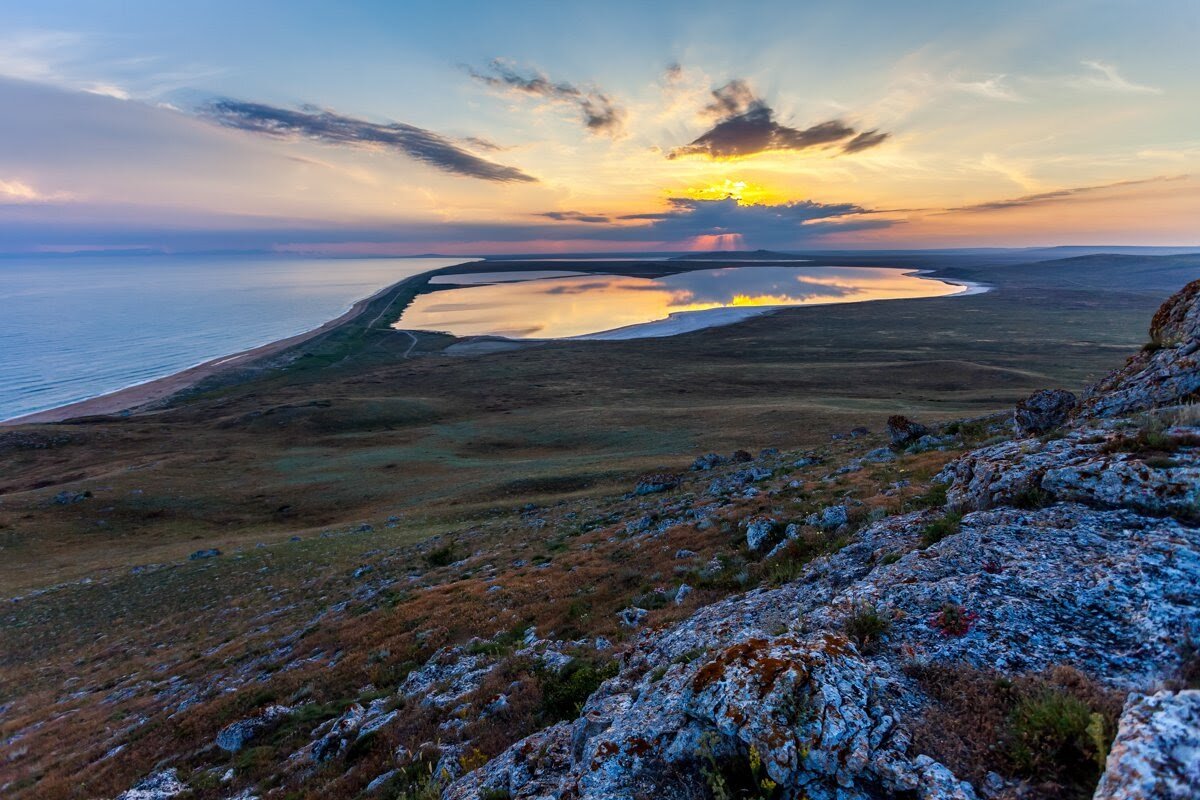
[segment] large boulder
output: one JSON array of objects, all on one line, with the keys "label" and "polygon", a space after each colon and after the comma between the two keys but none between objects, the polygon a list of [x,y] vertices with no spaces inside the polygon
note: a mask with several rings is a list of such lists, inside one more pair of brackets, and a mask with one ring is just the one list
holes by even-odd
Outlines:
[{"label": "large boulder", "polygon": [[1095,800],[1190,800],[1200,796],[1200,689],[1176,692],[1162,691],[1150,696],[1131,695],[1120,719],[1117,736],[1107,759],[1106,769],[1094,796]]},{"label": "large boulder", "polygon": [[290,707],[279,705],[271,705],[255,716],[240,720],[230,724],[217,733],[216,744],[219,748],[228,752],[238,752],[243,746],[254,738],[266,732],[293,711]]},{"label": "large boulder", "polygon": [[1078,402],[1075,394],[1061,389],[1039,391],[1018,403],[1014,412],[1014,424],[1018,433],[1023,436],[1041,434],[1059,427],[1065,423]]},{"label": "large boulder", "polygon": [[1076,413],[1085,417],[1112,417],[1179,403],[1195,398],[1200,389],[1200,281],[1194,281],[1166,301],[1154,316],[1150,329],[1150,343],[1123,366],[1106,377],[1089,389]]}]

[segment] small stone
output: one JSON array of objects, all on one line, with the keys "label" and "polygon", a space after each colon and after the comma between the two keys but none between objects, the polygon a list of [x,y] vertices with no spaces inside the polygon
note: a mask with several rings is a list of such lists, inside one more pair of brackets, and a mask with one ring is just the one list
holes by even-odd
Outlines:
[{"label": "small stone", "polygon": [[221,555],[222,551],[216,548],[212,548],[208,549],[204,549],[193,552],[189,557],[189,560],[203,560],[217,557]]}]

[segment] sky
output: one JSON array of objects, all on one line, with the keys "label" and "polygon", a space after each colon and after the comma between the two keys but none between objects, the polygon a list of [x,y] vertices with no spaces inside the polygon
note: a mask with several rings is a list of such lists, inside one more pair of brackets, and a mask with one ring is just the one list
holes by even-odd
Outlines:
[{"label": "sky", "polygon": [[947,2],[452,2],[72,2],[0,0],[0,253],[249,251],[333,254],[457,254],[731,249],[940,248],[999,246],[1200,244],[1200,6],[1196,0]]}]

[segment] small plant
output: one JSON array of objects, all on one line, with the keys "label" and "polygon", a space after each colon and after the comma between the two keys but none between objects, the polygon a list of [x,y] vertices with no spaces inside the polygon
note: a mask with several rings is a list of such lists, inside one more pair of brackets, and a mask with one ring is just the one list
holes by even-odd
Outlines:
[{"label": "small plant", "polygon": [[955,603],[946,603],[942,608],[931,620],[931,624],[947,636],[963,636],[971,630],[978,618],[976,613],[965,609],[962,605]]},{"label": "small plant", "polygon": [[1012,505],[1017,508],[1025,510],[1037,510],[1045,508],[1053,504],[1055,498],[1052,493],[1035,485],[1026,488],[1014,495]]},{"label": "small plant", "polygon": [[511,794],[507,789],[490,787],[485,787],[480,790],[479,796],[480,800],[511,800]]},{"label": "small plant", "polygon": [[713,800],[773,800],[780,795],[779,787],[769,776],[757,748],[752,745],[744,756],[740,754],[719,758],[713,752],[713,736],[709,735],[702,740],[699,754],[703,762],[700,770],[711,793]]},{"label": "small plant", "polygon": [[863,603],[856,605],[851,613],[844,622],[844,629],[846,633],[856,644],[863,653],[873,652],[887,636],[891,628],[891,617],[880,613],[873,604]]},{"label": "small plant", "polygon": [[884,555],[880,560],[880,565],[888,565],[896,563],[902,558],[902,554],[897,551],[893,551]]},{"label": "small plant", "polygon": [[922,529],[921,542],[923,547],[928,547],[959,531],[961,527],[963,516],[960,512],[947,512],[944,516],[928,524]]}]

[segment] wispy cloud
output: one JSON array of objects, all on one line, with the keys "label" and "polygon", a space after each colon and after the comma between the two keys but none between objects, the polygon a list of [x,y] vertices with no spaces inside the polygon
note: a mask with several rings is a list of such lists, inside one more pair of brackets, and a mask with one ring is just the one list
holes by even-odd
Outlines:
[{"label": "wispy cloud", "polygon": [[1095,60],[1085,60],[1080,63],[1089,70],[1083,75],[1068,79],[1068,83],[1073,86],[1128,93],[1163,94],[1163,89],[1133,82],[1122,76],[1115,65]]},{"label": "wispy cloud", "polygon": [[328,144],[356,147],[379,147],[396,152],[450,173],[496,182],[537,182],[535,178],[516,168],[494,163],[471,153],[441,134],[403,123],[379,124],[311,107],[296,110],[222,98],[201,108],[202,115],[228,127],[268,136],[305,138]]},{"label": "wispy cloud", "polygon": [[597,214],[592,214],[576,211],[549,211],[547,212],[541,212],[536,215],[542,217],[558,221],[578,222],[592,224],[610,223],[612,221],[609,216]]},{"label": "wispy cloud", "polygon": [[584,127],[592,133],[616,138],[624,133],[626,111],[607,94],[592,87],[582,88],[569,82],[553,81],[540,71],[521,72],[503,59],[493,59],[483,72],[470,67],[464,67],[470,76],[481,83],[495,89],[513,92],[554,102],[575,105],[581,113]]},{"label": "wispy cloud", "polygon": [[945,209],[945,212],[974,212],[993,211],[1036,206],[1067,201],[1083,196],[1092,195],[1118,189],[1149,184],[1172,182],[1187,179],[1191,176],[1186,175],[1156,176],[1148,178],[1121,181],[1104,184],[1066,188],[993,201]]},{"label": "wispy cloud", "polygon": [[742,80],[735,79],[711,92],[711,100],[701,111],[701,116],[717,120],[714,126],[688,144],[675,148],[667,154],[670,159],[686,156],[704,156],[715,159],[744,157],[771,151],[796,151],[840,145],[842,153],[855,153],[877,146],[889,137],[888,133],[875,130],[861,132],[839,120],[830,120],[801,129],[776,122],[774,110]]}]

